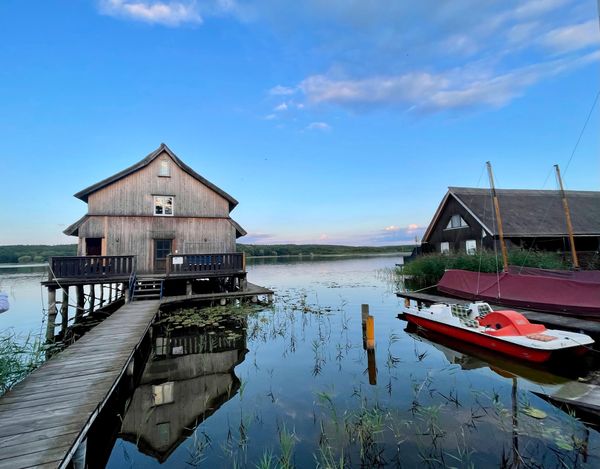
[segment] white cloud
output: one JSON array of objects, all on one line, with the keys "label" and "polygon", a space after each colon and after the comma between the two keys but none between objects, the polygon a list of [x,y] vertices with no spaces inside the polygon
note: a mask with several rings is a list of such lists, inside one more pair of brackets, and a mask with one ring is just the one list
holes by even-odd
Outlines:
[{"label": "white cloud", "polygon": [[336,79],[321,75],[310,76],[301,82],[299,86],[310,102],[317,104],[334,104],[352,109],[360,109],[385,106],[395,106],[417,111],[436,112],[447,110],[484,106],[501,107],[523,93],[526,88],[545,78],[553,76],[600,59],[600,50],[580,57],[568,57],[517,68],[500,73],[493,69],[478,65],[456,68],[438,73],[418,72],[408,72],[403,74],[386,76],[377,76],[360,79]]},{"label": "white cloud", "polygon": [[395,231],[399,231],[401,228],[397,226],[393,225],[391,225],[389,226],[384,228],[384,231],[392,232]]},{"label": "white cloud", "polygon": [[101,13],[111,16],[120,17],[155,24],[160,24],[168,26],[178,26],[184,23],[190,23],[201,24],[203,20],[196,3],[192,1],[183,2],[177,1],[126,0],[103,0],[100,4],[100,9]]},{"label": "white cloud", "polygon": [[269,94],[276,96],[283,96],[295,94],[297,90],[294,88],[284,86],[280,85],[277,85],[269,90]]},{"label": "white cloud", "polygon": [[273,120],[277,118],[277,115],[272,113],[267,115],[263,118],[266,120]]},{"label": "white cloud", "polygon": [[332,127],[328,124],[324,122],[311,122],[306,128],[306,130],[328,131],[330,131]]},{"label": "white cloud", "polygon": [[594,19],[589,21],[565,26],[553,29],[540,38],[540,43],[554,51],[561,53],[600,45],[600,32],[598,26],[598,20]]},{"label": "white cloud", "polygon": [[288,107],[287,103],[283,102],[282,102],[274,108],[274,111],[279,112],[287,111]]}]

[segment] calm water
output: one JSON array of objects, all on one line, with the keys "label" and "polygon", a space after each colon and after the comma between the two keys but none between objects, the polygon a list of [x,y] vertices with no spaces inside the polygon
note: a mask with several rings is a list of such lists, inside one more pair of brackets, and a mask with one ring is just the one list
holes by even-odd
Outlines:
[{"label": "calm water", "polygon": [[[164,317],[154,330],[153,351],[139,383],[129,398],[106,463],[108,467],[342,467],[395,467],[511,467],[518,463],[523,467],[600,467],[600,439],[597,431],[539,398],[534,392],[557,390],[570,381],[561,370],[532,368],[434,337],[423,337],[407,328],[407,323],[397,318],[400,303],[383,269],[394,267],[395,257],[281,261],[249,265],[249,281],[277,290],[275,304],[254,309],[229,307],[231,315],[220,309],[176,311]],[[39,330],[40,306],[38,278],[2,279],[2,289],[9,288],[19,315],[0,316],[3,326],[11,325],[20,330]],[[375,319],[375,350],[371,353],[364,350],[361,319],[361,304],[368,304]]]}]

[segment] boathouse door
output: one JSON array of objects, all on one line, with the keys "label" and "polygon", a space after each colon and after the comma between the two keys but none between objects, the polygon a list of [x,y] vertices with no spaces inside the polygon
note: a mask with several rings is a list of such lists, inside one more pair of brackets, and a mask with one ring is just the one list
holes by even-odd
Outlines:
[{"label": "boathouse door", "polygon": [[166,260],[168,255],[171,254],[172,248],[172,239],[154,239],[154,272],[166,272]]}]

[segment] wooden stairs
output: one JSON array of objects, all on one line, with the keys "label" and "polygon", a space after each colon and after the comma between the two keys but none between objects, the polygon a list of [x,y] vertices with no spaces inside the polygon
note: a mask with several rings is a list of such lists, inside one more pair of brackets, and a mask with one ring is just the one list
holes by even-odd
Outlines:
[{"label": "wooden stairs", "polygon": [[132,301],[153,300],[157,300],[162,299],[163,287],[163,279],[147,277],[139,277],[135,279],[132,297]]}]

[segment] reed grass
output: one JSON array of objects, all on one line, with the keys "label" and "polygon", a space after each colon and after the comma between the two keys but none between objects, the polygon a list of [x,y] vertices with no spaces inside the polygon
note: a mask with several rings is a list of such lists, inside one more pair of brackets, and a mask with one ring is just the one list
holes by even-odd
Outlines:
[{"label": "reed grass", "polygon": [[[402,275],[411,276],[418,284],[437,284],[447,269],[458,269],[486,273],[495,273],[503,270],[502,260],[492,251],[485,250],[472,255],[464,253],[455,253],[443,254],[437,253],[422,255],[403,267]],[[559,254],[550,252],[518,250],[512,250],[508,252],[509,264],[518,266],[551,269],[564,269],[568,267],[564,262]]]},{"label": "reed grass", "polygon": [[45,349],[42,342],[39,337],[29,335],[22,337],[17,335],[11,330],[7,330],[0,333],[0,396],[7,391],[45,361]]}]

